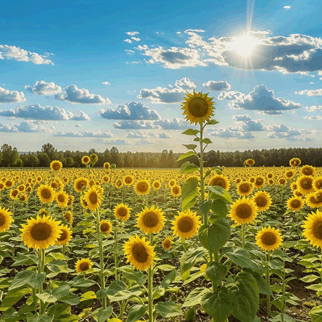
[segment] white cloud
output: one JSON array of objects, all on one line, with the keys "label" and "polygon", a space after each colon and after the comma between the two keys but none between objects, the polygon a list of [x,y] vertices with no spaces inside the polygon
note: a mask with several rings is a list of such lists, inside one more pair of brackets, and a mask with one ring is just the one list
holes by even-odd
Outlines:
[{"label": "white cloud", "polygon": [[126,39],[122,41],[129,43],[132,43],[132,40],[130,39]]},{"label": "white cloud", "polygon": [[155,144],[155,142],[147,139],[142,139],[138,140],[135,144],[136,145],[146,145]]},{"label": "white cloud", "polygon": [[285,6],[282,8],[286,9],[290,9],[292,7],[290,6]]},{"label": "white cloud", "polygon": [[0,103],[11,103],[22,102],[26,101],[26,99],[23,92],[13,91],[7,90],[1,87],[0,88]]},{"label": "white cloud", "polygon": [[85,131],[81,132],[58,132],[54,134],[54,136],[59,137],[64,137],[83,138],[110,138],[114,137],[112,133],[108,132],[94,131]]},{"label": "white cloud", "polygon": [[218,91],[229,90],[231,89],[231,85],[228,82],[224,81],[209,81],[206,83],[201,84],[206,88],[211,91]]},{"label": "white cloud", "polygon": [[133,131],[128,133],[127,136],[129,138],[148,138],[148,137],[152,138],[156,138],[156,135],[152,132],[150,132],[138,130],[139,131]]},{"label": "white cloud", "polygon": [[[175,84],[176,87],[181,88],[185,90],[189,90],[193,89],[197,87],[193,81],[192,81],[188,78],[183,78],[181,79],[176,81]],[[172,85],[171,86],[172,88]]]},{"label": "white cloud", "polygon": [[136,51],[125,49],[126,53],[129,55],[133,55],[135,52]]},{"label": "white cloud", "polygon": [[160,139],[168,139],[173,138],[168,134],[164,133],[160,133],[159,136]]},{"label": "white cloud", "polygon": [[48,129],[39,124],[39,122],[29,121],[25,121],[18,124],[11,125],[1,124],[0,122],[0,132],[18,132],[29,133],[46,132],[48,133],[52,131]]},{"label": "white cloud", "polygon": [[173,118],[171,119],[165,119],[157,121],[154,121],[154,124],[158,126],[162,129],[167,130],[183,130],[187,129],[190,125],[191,124],[187,121],[183,119],[177,118]]},{"label": "white cloud", "polygon": [[62,88],[53,82],[48,83],[42,80],[40,81],[36,81],[36,82],[33,86],[33,87],[25,85],[27,86],[23,87],[28,91],[35,94],[44,95],[52,95],[57,94],[62,92]]},{"label": "white cloud", "polygon": [[139,32],[135,31],[133,32],[126,32],[126,34],[130,36],[134,36],[139,34]]},{"label": "white cloud", "polygon": [[153,121],[143,121],[131,120],[127,120],[125,121],[119,121],[113,124],[114,128],[119,129],[125,130],[130,129],[159,129],[159,127],[154,125]]},{"label": "white cloud", "polygon": [[110,83],[106,81],[102,82],[103,85],[110,85]]},{"label": "white cloud", "polygon": [[322,111],[322,105],[315,105],[311,106],[306,106],[305,109],[309,112]]},{"label": "white cloud", "polygon": [[221,128],[216,130],[212,132],[211,133],[212,136],[223,138],[227,138],[246,139],[251,139],[255,138],[251,133],[251,132],[236,131],[236,129],[227,127],[228,128]]},{"label": "white cloud", "polygon": [[295,94],[301,95],[314,96],[322,96],[322,87],[321,89],[309,90],[305,89],[307,90],[296,91]]},{"label": "white cloud", "polygon": [[223,99],[230,100],[235,100],[244,98],[246,95],[240,92],[236,91],[230,91],[228,92],[224,91],[220,93],[217,98],[219,100],[225,100]]},{"label": "white cloud", "polygon": [[133,40],[137,42],[142,40],[141,39],[137,37],[131,37],[132,41]]},{"label": "white cloud", "polygon": [[39,64],[49,64],[54,65],[54,64],[50,59],[46,59],[49,55],[53,55],[49,53],[47,53],[44,55],[40,55],[37,53],[25,50],[20,48],[20,47],[4,45],[0,45],[0,60],[3,59],[13,60],[27,62],[31,62],[38,65]]},{"label": "white cloud", "polygon": [[310,116],[308,117],[304,117],[304,119],[313,120],[322,120],[322,116]]},{"label": "white cloud", "polygon": [[153,110],[141,103],[132,102],[128,104],[120,105],[119,104],[119,108],[116,110],[112,108],[103,109],[98,111],[98,114],[107,119],[131,120],[157,120],[162,118],[157,111]]}]

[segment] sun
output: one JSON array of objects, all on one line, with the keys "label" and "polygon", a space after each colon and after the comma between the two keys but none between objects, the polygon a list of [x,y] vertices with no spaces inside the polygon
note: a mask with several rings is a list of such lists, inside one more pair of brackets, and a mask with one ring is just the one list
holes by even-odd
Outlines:
[{"label": "sun", "polygon": [[233,51],[235,51],[240,55],[245,56],[249,56],[252,52],[255,46],[258,44],[258,40],[251,36],[246,34],[247,35],[244,35],[235,39],[235,40],[228,44],[228,48]]}]

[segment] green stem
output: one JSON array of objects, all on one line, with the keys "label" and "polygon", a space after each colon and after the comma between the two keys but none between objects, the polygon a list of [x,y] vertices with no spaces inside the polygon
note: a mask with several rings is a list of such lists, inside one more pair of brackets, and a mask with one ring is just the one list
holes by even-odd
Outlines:
[{"label": "green stem", "polygon": [[[45,254],[45,249],[41,249],[40,252],[40,259],[38,268],[38,272],[40,275],[43,271],[44,272]],[[39,300],[39,314],[43,314],[45,312],[43,312],[45,307],[41,300]],[[42,293],[43,291],[43,283],[42,283],[39,288],[39,293]]]},{"label": "green stem", "polygon": [[[200,146],[200,175],[201,193],[201,202],[205,201],[204,200],[204,185],[203,166],[203,130],[203,126],[201,122],[200,124],[200,142],[199,140]],[[207,226],[208,222],[207,214],[204,214],[203,220],[203,224]]]},{"label": "green stem", "polygon": [[[148,270],[148,297],[149,315],[149,322],[153,322],[153,270],[152,263]],[[150,241],[152,247],[153,245],[153,235],[154,234],[150,233]]]},{"label": "green stem", "polygon": [[115,280],[118,280],[117,267],[118,269],[118,235],[117,224],[116,222],[115,229],[115,236],[114,234],[115,240],[115,248],[114,252],[115,268]]},{"label": "green stem", "polygon": [[[101,289],[104,289],[105,287],[104,267],[103,246],[102,239],[102,235],[100,231],[100,215],[99,210],[98,208],[96,212],[97,216],[96,215],[97,223],[97,235],[99,247],[100,265],[100,275],[101,285]],[[106,296],[103,300],[103,309],[106,309],[107,304],[106,300]]]},{"label": "green stem", "polygon": [[246,225],[242,224],[242,248],[244,248],[245,244],[245,226]]},{"label": "green stem", "polygon": [[286,302],[285,304],[285,262],[283,262],[283,277],[282,284],[283,282],[282,289],[282,302],[281,317],[281,321],[284,322],[284,318],[285,306]]},{"label": "green stem", "polygon": [[[270,254],[268,250],[267,252],[267,263],[266,278],[267,284],[270,285],[269,267]],[[270,315],[270,295],[267,295],[267,311],[269,317]]]}]

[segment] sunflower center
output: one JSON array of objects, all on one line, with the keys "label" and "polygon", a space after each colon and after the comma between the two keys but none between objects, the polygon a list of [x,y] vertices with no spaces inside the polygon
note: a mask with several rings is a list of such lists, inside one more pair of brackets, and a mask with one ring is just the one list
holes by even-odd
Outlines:
[{"label": "sunflower center", "polygon": [[107,223],[102,223],[100,227],[102,232],[107,232],[109,229],[109,224]]},{"label": "sunflower center", "polygon": [[312,173],[311,169],[306,168],[305,170],[304,168],[304,173],[307,175],[313,174]]},{"label": "sunflower center", "polygon": [[261,179],[257,179],[256,182],[257,185],[261,185],[263,182],[263,180]]},{"label": "sunflower center", "polygon": [[13,197],[17,196],[18,192],[18,190],[13,190],[12,192],[12,196],[15,196]]},{"label": "sunflower center", "polygon": [[266,206],[267,202],[267,199],[266,198],[261,196],[261,197],[256,198],[256,200],[255,200],[258,207],[262,207]]},{"label": "sunflower center", "polygon": [[174,186],[173,191],[176,195],[177,194],[179,193],[179,188],[175,187]]},{"label": "sunflower center", "polygon": [[292,176],[292,172],[287,172],[287,177],[291,177]]},{"label": "sunflower center", "polygon": [[59,202],[65,202],[65,198],[63,194],[59,194],[61,195],[58,195],[58,198]]},{"label": "sunflower center", "polygon": [[55,170],[59,170],[60,168],[60,164],[58,163],[54,163],[53,166],[54,171]]},{"label": "sunflower center", "polygon": [[118,215],[122,217],[125,217],[127,214],[127,209],[123,207],[120,207],[118,210]]},{"label": "sunflower center", "polygon": [[148,257],[148,255],[145,248],[142,244],[135,244],[132,249],[132,252],[134,259],[140,263],[145,263],[147,261]]},{"label": "sunflower center", "polygon": [[268,174],[268,178],[272,178],[273,175],[272,174]]},{"label": "sunflower center", "polygon": [[41,196],[45,199],[49,199],[51,196],[51,191],[48,189],[46,188],[41,191]]},{"label": "sunflower center", "polygon": [[165,248],[169,248],[171,244],[169,240],[165,240],[164,242],[164,246]]},{"label": "sunflower center", "polygon": [[155,183],[154,185],[156,189],[157,188],[159,187],[159,183]]},{"label": "sunflower center", "polygon": [[299,200],[295,200],[291,201],[291,206],[294,208],[298,208],[300,205],[301,204]]},{"label": "sunflower center", "polygon": [[316,238],[321,239],[322,239],[322,222],[319,222],[315,224],[313,228],[313,234]]},{"label": "sunflower center", "polygon": [[82,262],[79,267],[81,271],[85,271],[89,270],[89,264],[86,262]]},{"label": "sunflower center", "polygon": [[199,97],[195,97],[191,99],[188,104],[188,108],[191,115],[195,117],[202,117],[208,114],[208,106],[207,102],[203,99]]},{"label": "sunflower center", "polygon": [[157,226],[159,219],[156,213],[152,212],[147,212],[143,217],[143,221],[144,225],[150,228]]},{"label": "sunflower center", "polygon": [[185,233],[191,231],[193,227],[193,220],[189,217],[183,217],[179,219],[178,224],[178,228],[180,231]]},{"label": "sunflower center", "polygon": [[224,188],[225,188],[226,184],[225,186],[225,182],[224,180],[219,178],[216,178],[212,180],[210,184],[210,185],[215,186],[220,186]]},{"label": "sunflower center", "polygon": [[283,184],[285,183],[285,179],[280,179],[280,183]]},{"label": "sunflower center", "polygon": [[98,201],[98,197],[96,192],[92,192],[91,194],[90,192],[89,198],[88,196],[90,202],[93,204],[96,204]]},{"label": "sunflower center", "polygon": [[240,190],[243,192],[248,192],[250,188],[251,187],[247,184],[243,184],[240,186]]},{"label": "sunflower center", "polygon": [[312,188],[312,182],[309,180],[305,179],[301,181],[300,184],[303,189],[307,189],[307,190]]},{"label": "sunflower center", "polygon": [[62,233],[58,239],[58,241],[64,241],[68,236],[66,230],[62,230]]},{"label": "sunflower center", "polygon": [[129,177],[126,177],[125,180],[126,183],[131,183],[132,181],[133,180]]},{"label": "sunflower center", "polygon": [[273,245],[276,241],[276,237],[274,233],[270,232],[266,232],[262,235],[261,239],[263,244],[268,245]]},{"label": "sunflower center", "polygon": [[0,227],[3,226],[6,222],[6,218],[1,212],[0,214]]},{"label": "sunflower center", "polygon": [[138,184],[138,187],[137,187],[140,192],[145,192],[147,190],[148,186],[145,182]]},{"label": "sunflower center", "polygon": [[52,230],[51,226],[49,224],[45,223],[36,223],[32,228],[30,232],[32,238],[38,241],[42,241],[45,240],[51,236]]},{"label": "sunflower center", "polygon": [[66,213],[65,216],[66,219],[69,223],[71,220],[71,215],[68,213]]},{"label": "sunflower center", "polygon": [[245,219],[251,216],[252,212],[252,211],[251,207],[247,204],[240,204],[242,205],[238,205],[238,207],[236,209],[236,213],[239,218]]},{"label": "sunflower center", "polygon": [[318,202],[322,202],[322,194],[318,193],[315,197]]}]

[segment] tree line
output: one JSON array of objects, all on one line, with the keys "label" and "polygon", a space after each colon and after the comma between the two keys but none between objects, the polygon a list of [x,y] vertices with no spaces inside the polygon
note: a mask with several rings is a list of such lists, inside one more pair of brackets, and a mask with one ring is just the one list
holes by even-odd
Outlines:
[{"label": "tree line", "polygon": [[[102,152],[98,152],[93,148],[88,151],[58,151],[52,144],[48,143],[43,145],[40,151],[19,154],[16,148],[6,144],[2,144],[0,152],[0,167],[49,167],[51,160],[58,160],[62,162],[64,167],[73,167],[77,168],[83,166],[81,160],[84,155],[89,155],[96,152],[98,160],[94,167],[102,167],[105,162],[113,163],[118,167],[173,168],[180,167],[182,163],[189,161],[198,165],[198,159],[195,157],[191,157],[179,162],[176,161],[182,153],[175,153],[171,150],[164,150],[161,152],[120,152],[115,146]],[[322,148],[283,148],[279,149],[269,149],[226,152],[211,150],[205,153],[204,158],[206,167],[220,166],[231,167],[243,167],[245,160],[251,158],[255,160],[255,166],[289,166],[289,160],[295,157],[300,158],[303,164],[319,167],[322,167]]]}]

